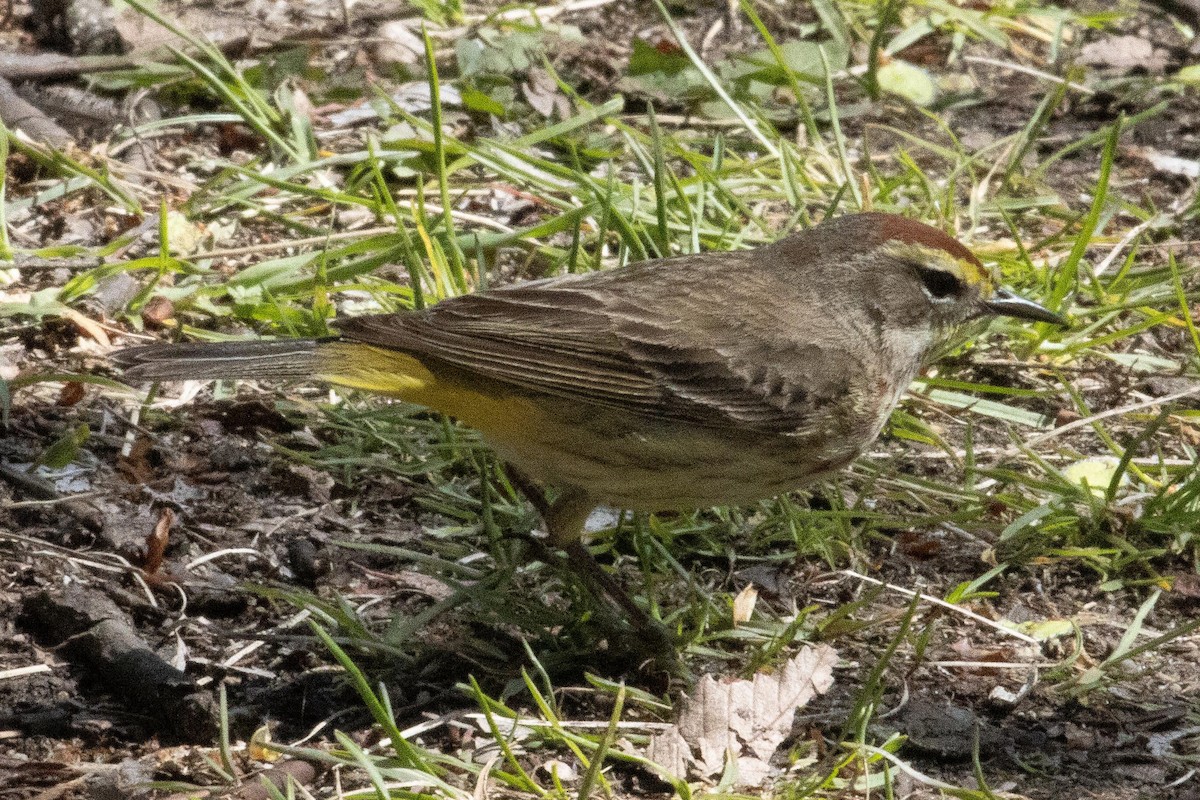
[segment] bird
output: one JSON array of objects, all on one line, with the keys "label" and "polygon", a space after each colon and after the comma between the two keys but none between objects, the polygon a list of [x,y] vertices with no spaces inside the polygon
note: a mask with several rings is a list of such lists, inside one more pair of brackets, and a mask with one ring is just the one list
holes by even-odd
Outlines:
[{"label": "bird", "polygon": [[[1065,326],[1065,317],[1002,287],[997,269],[986,266],[962,243],[937,228],[897,214],[871,212],[836,216],[753,249],[688,254],[507,285],[447,299],[424,309],[335,319],[335,336],[305,339],[157,344],[127,348],[115,356],[129,382],[217,379],[311,379],[387,395],[440,412],[477,431],[519,478],[543,518],[550,543],[584,564],[592,558],[582,539],[588,515],[601,506],[641,513],[745,504],[784,494],[839,471],[869,447],[928,358],[964,323],[994,315]],[[610,595],[621,591],[602,569],[591,577]],[[619,596],[617,603],[629,610],[633,600]]]}]

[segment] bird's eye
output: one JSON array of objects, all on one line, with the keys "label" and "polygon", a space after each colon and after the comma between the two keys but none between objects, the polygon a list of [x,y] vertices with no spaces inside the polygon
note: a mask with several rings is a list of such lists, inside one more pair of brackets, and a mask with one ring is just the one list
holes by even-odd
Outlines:
[{"label": "bird's eye", "polygon": [[962,288],[962,283],[957,277],[943,270],[928,267],[918,266],[918,275],[925,289],[933,299],[946,299],[959,294]]}]

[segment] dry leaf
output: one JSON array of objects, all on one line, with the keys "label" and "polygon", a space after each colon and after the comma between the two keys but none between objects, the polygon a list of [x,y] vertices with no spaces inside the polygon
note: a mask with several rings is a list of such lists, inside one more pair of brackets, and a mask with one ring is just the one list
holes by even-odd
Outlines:
[{"label": "dry leaf", "polygon": [[270,748],[272,740],[269,726],[263,725],[254,731],[247,745],[247,754],[252,760],[269,763],[279,760],[283,755],[280,751]]},{"label": "dry leaf", "polygon": [[647,746],[646,757],[652,763],[658,765],[669,774],[677,778],[685,778],[688,766],[694,761],[690,745],[682,736],[677,726],[672,726],[662,733],[652,736]]},{"label": "dry leaf", "polygon": [[75,405],[82,401],[85,395],[84,384],[74,381],[70,381],[63,384],[63,386],[56,401],[56,405],[63,407],[70,407]]},{"label": "dry leaf", "polygon": [[561,760],[555,759],[551,759],[541,764],[538,769],[544,772],[547,776],[556,777],[558,782],[567,783],[574,782],[578,776],[577,772],[573,766]]},{"label": "dry leaf", "polygon": [[156,295],[146,302],[141,311],[142,320],[148,327],[161,328],[173,316],[174,310],[173,304],[167,297]]},{"label": "dry leaf", "polygon": [[806,646],[776,673],[757,673],[752,680],[717,679],[707,675],[698,682],[691,696],[684,698],[677,726],[653,738],[649,746],[649,757],[670,769],[681,770],[689,760],[705,777],[717,774],[724,770],[727,754],[736,761],[739,786],[759,785],[768,777],[770,759],[790,731],[795,712],[832,686],[832,670],[838,659],[836,652],[826,645]]},{"label": "dry leaf", "polygon": [[738,593],[733,602],[733,609],[732,622],[735,627],[740,624],[749,621],[755,608],[758,592],[755,586],[751,583]]},{"label": "dry leaf", "polygon": [[73,323],[84,333],[105,347],[112,346],[107,333],[101,325],[72,308],[64,307],[56,311],[57,315],[62,317]]},{"label": "dry leaf", "polygon": [[532,68],[528,71],[526,80],[522,85],[522,93],[526,100],[532,108],[544,117],[551,118],[557,114],[559,118],[565,118],[570,115],[571,107],[569,100],[559,89],[557,82],[549,73],[542,69]]},{"label": "dry leaf", "polygon": [[161,509],[159,518],[151,534],[147,536],[145,542],[146,548],[142,563],[142,569],[151,576],[158,572],[162,565],[165,551],[169,542],[169,533],[175,519],[174,511],[165,507]]},{"label": "dry leaf", "polygon": [[1086,44],[1081,50],[1079,57],[1080,63],[1095,67],[1112,69],[1123,72],[1141,70],[1152,73],[1161,72],[1165,67],[1165,52],[1156,49],[1153,43],[1143,37],[1131,35],[1106,37]]},{"label": "dry leaf", "polygon": [[374,49],[374,58],[383,65],[402,64],[408,66],[417,65],[423,61],[425,53],[424,40],[412,30],[410,20],[389,20],[381,24],[376,33],[377,42]]}]

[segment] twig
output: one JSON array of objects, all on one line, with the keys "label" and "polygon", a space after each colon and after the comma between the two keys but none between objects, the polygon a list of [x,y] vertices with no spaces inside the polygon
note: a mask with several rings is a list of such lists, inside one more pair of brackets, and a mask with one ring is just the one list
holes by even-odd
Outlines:
[{"label": "twig", "polygon": [[926,662],[928,666],[973,668],[982,670],[989,669],[1000,669],[1027,670],[1031,668],[1050,668],[1057,665],[1050,663],[999,662],[955,660],[946,660],[944,661],[934,661]]},{"label": "twig", "polygon": [[889,762],[897,769],[918,782],[929,787],[957,792],[960,788],[934,778],[919,771],[893,754],[883,749],[864,744],[854,744],[852,749],[859,750],[865,753],[878,756]]},{"label": "twig", "polygon": [[52,668],[46,664],[36,664],[36,665],[0,670],[0,680],[12,679],[25,676],[52,672]]},{"label": "twig", "polygon": [[1072,82],[1047,72],[1013,62],[1008,62],[981,56],[964,56],[965,61],[982,64],[1012,71],[1026,74],[1064,85],[1072,89],[1089,96],[1094,95],[1095,91],[1086,86]]},{"label": "twig", "polygon": [[47,114],[18,95],[8,80],[0,77],[0,116],[8,129],[20,129],[31,140],[45,144],[56,149],[61,150],[74,143],[74,139],[69,132],[52,119]]},{"label": "twig", "polygon": [[[1025,443],[1028,448],[1068,432],[1104,419],[1171,402],[1200,392],[1200,384],[1183,390],[1137,403],[1107,410],[1063,425],[1041,434],[1029,438]],[[1010,455],[1014,455],[1019,451],[1013,447],[1006,452]]]},{"label": "twig", "polygon": [[919,596],[922,600],[967,617],[1007,635],[1040,647],[1042,643],[1038,639],[1019,632],[962,607],[947,602],[941,599],[863,575],[852,570],[843,570],[840,574],[892,590],[909,597]]},{"label": "twig", "polygon": [[1094,276],[1098,277],[1108,270],[1119,254],[1136,238],[1151,225],[1154,219],[1148,219],[1135,226],[1126,233],[1118,243],[1114,245],[1107,255],[1094,267],[1093,272]]}]

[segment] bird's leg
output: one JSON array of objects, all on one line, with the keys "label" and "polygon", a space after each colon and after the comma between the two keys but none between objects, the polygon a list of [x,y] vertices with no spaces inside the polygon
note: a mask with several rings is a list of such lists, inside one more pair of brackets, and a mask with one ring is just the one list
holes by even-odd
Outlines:
[{"label": "bird's leg", "polygon": [[607,599],[616,610],[623,613],[630,624],[657,658],[662,658],[667,652],[674,653],[674,642],[670,631],[660,622],[652,618],[596,560],[582,539],[586,520],[597,505],[583,490],[570,488],[563,491],[550,506],[543,516],[551,542],[566,553],[570,567],[584,580],[594,594]]},{"label": "bird's leg", "polygon": [[505,462],[503,466],[509,481],[534,507],[541,518],[545,520],[550,510],[551,505],[542,488],[539,484],[511,463]]},{"label": "bird's leg", "polygon": [[549,501],[541,487],[513,465],[506,465],[506,472],[511,482],[524,494],[539,513],[546,526],[551,545],[563,551],[567,557],[567,565],[584,583],[590,592],[599,599],[606,600],[611,607],[622,615],[638,633],[647,637],[646,641],[654,644],[660,655],[664,652],[673,652],[673,640],[669,631],[659,622],[651,618],[610,574],[600,565],[582,540],[585,522],[597,504],[583,491],[575,488],[565,489],[553,502]]},{"label": "bird's leg", "polygon": [[585,524],[596,504],[582,490],[569,488],[562,492],[542,514],[552,544],[566,553],[572,566],[587,582],[593,590],[597,589],[634,621],[641,617],[645,617],[645,613],[614,579],[596,560],[582,540]]}]

